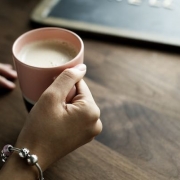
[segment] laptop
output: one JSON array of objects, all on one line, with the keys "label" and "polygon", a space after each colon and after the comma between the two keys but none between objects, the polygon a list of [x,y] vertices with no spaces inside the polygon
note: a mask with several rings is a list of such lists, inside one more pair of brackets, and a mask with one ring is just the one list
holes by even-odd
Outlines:
[{"label": "laptop", "polygon": [[120,37],[151,42],[176,46],[180,46],[180,0],[42,0],[34,9],[31,15],[31,21],[42,24],[48,26],[56,26],[76,30]]}]

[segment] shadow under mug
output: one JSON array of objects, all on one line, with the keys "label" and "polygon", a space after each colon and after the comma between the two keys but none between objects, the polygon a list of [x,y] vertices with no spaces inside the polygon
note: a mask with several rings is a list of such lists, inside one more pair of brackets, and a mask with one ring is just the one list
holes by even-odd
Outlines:
[{"label": "shadow under mug", "polygon": [[[71,31],[64,29],[60,28],[46,27],[47,28],[43,28],[37,29],[27,32],[19,37],[14,43],[12,48],[13,58],[15,66],[18,76],[19,83],[25,103],[27,110],[30,111],[33,106],[38,100],[41,95],[49,86],[53,82],[55,77],[56,77],[66,69],[69,68],[73,67],[84,62],[84,45],[82,40],[78,35]],[[73,59],[62,65],[54,67],[37,67],[29,65],[28,65],[18,58],[18,55],[23,47],[28,44],[33,42],[45,40],[50,40],[52,39],[60,40],[66,42],[67,42],[75,47],[77,51],[77,54]]]}]

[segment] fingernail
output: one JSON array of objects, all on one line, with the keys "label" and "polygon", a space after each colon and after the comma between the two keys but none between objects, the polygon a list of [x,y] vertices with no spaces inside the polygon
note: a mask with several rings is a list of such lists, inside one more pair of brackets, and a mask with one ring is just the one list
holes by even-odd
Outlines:
[{"label": "fingernail", "polygon": [[85,71],[86,69],[86,65],[84,64],[80,64],[74,67],[72,67],[81,71]]}]

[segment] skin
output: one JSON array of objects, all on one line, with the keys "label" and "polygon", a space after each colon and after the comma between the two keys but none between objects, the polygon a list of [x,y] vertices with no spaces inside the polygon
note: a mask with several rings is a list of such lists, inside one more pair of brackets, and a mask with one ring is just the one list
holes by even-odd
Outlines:
[{"label": "skin", "polygon": [[[83,79],[82,79],[86,72],[86,65],[79,65],[73,68],[67,69],[57,77],[50,87],[45,91],[31,111],[20,133],[15,146],[21,148],[25,147],[30,149],[31,154],[36,154],[38,157],[38,162],[44,172],[51,164],[81,146],[89,142],[102,131],[102,124],[99,118],[100,116],[100,111],[94,100],[88,87]],[[0,172],[0,179],[3,180],[25,180],[32,180],[37,179],[37,168],[28,166],[26,162],[17,155],[17,153],[13,153],[5,164]],[[74,85],[76,88],[76,95],[70,103],[66,103],[67,96]]]},{"label": "skin", "polygon": [[15,70],[13,70],[12,66],[10,64],[6,64],[0,63],[0,88],[4,88],[9,89],[11,90],[15,88],[15,84],[10,80],[13,80],[17,78],[17,74]]}]

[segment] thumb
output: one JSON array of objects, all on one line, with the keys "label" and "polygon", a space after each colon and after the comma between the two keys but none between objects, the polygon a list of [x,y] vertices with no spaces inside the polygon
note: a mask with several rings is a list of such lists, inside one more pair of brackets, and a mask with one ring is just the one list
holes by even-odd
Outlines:
[{"label": "thumb", "polygon": [[63,71],[55,80],[52,84],[51,87],[55,93],[60,92],[59,94],[59,98],[64,101],[67,97],[69,93],[76,83],[80,81],[84,76],[86,72],[86,65],[84,64],[80,64],[74,67],[70,68],[69,68]]}]

